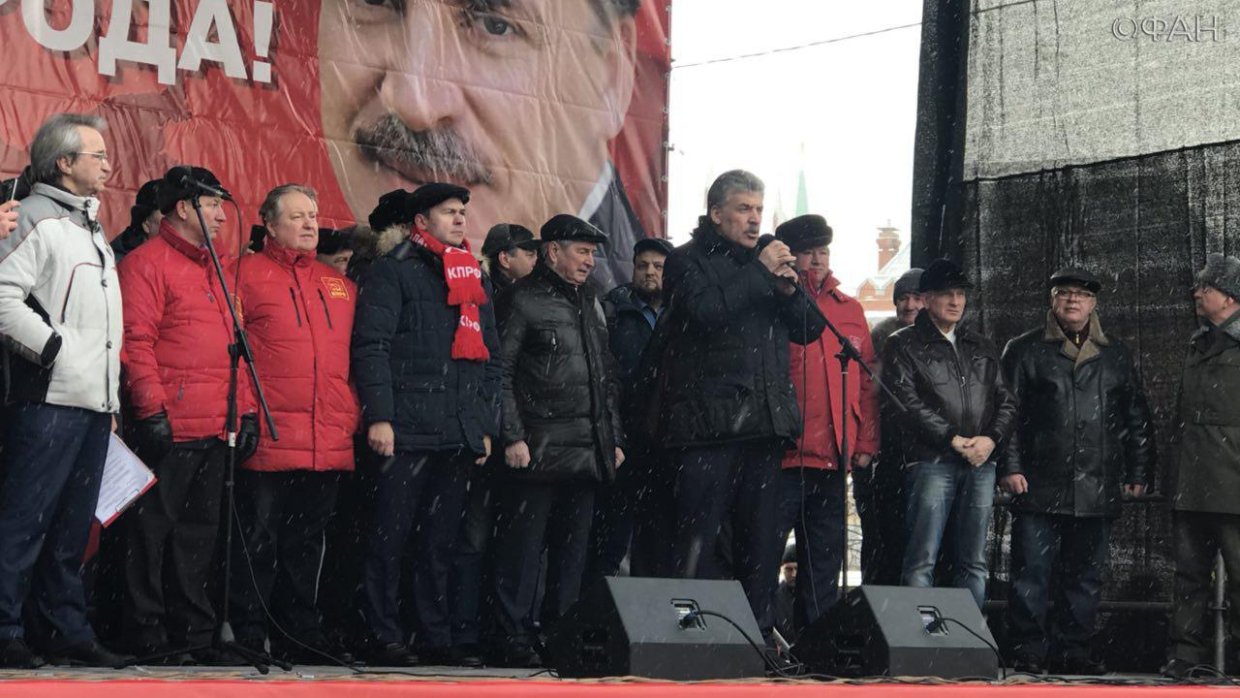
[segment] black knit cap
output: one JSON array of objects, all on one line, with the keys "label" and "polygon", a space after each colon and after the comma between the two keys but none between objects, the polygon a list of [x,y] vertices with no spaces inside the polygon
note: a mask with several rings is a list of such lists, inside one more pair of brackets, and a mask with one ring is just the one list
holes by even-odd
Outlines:
[{"label": "black knit cap", "polygon": [[1057,271],[1049,278],[1048,286],[1053,287],[1073,284],[1081,286],[1092,293],[1098,293],[1102,287],[1101,281],[1093,274],[1083,269],[1075,267],[1067,267]]},{"label": "black knit cap", "polygon": [[635,257],[640,254],[647,251],[655,251],[665,256],[670,255],[674,248],[670,242],[662,238],[657,238],[647,237],[638,240],[634,247],[633,253]]},{"label": "black knit cap", "polygon": [[371,229],[378,234],[395,224],[408,224],[412,222],[412,214],[408,213],[408,203],[411,193],[403,189],[397,189],[382,195],[377,204],[368,217],[368,222]]},{"label": "black knit cap", "polygon": [[586,221],[568,214],[558,214],[547,221],[540,230],[540,236],[543,242],[562,241],[571,241],[604,244],[608,242],[608,237],[598,228]]},{"label": "black knit cap", "polygon": [[794,254],[825,245],[830,245],[833,240],[833,231],[823,216],[812,214],[806,214],[786,221],[776,228],[775,235],[777,239],[785,243]]},{"label": "black knit cap", "polygon": [[450,199],[457,199],[466,204],[470,201],[470,193],[468,189],[457,185],[448,183],[433,182],[422,185],[413,192],[408,199],[409,213],[409,221],[417,214],[424,214],[432,208]]},{"label": "black knit cap", "polygon": [[921,268],[911,268],[902,274],[895,282],[893,292],[893,300],[898,301],[901,297],[905,295],[918,293],[920,281],[923,271]]},{"label": "black knit cap", "polygon": [[184,183],[183,179],[187,177],[205,185],[225,191],[219,179],[210,171],[203,167],[179,165],[168,170],[163,179],[158,181],[156,199],[159,210],[165,214],[169,213],[174,209],[177,202],[184,200],[192,200],[205,192]]},{"label": "black knit cap", "polygon": [[530,251],[537,251],[542,242],[527,228],[518,224],[508,223],[500,223],[493,226],[488,232],[481,250],[483,255],[488,257],[497,254],[502,251],[510,252],[518,248]]},{"label": "black knit cap", "polygon": [[131,208],[131,217],[130,228],[139,228],[151,214],[159,209],[157,194],[161,180],[156,179],[148,181],[141,186],[136,195],[134,204]]},{"label": "black knit cap", "polygon": [[332,255],[337,254],[343,250],[350,249],[350,234],[346,231],[320,227],[319,230],[319,237],[316,250],[316,254],[323,255]]},{"label": "black knit cap", "polygon": [[957,265],[946,259],[941,258],[933,261],[924,271],[921,276],[918,291],[923,292],[942,291],[952,289],[973,289],[974,285]]}]

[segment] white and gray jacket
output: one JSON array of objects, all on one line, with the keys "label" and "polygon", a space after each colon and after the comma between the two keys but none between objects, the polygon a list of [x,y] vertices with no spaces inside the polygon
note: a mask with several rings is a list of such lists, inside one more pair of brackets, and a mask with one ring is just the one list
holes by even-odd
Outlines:
[{"label": "white and gray jacket", "polygon": [[113,253],[96,218],[100,201],[81,197],[40,182],[21,203],[17,230],[0,244],[0,338],[8,350],[6,358],[7,400],[41,402],[102,412],[118,412],[122,323],[121,296]]}]

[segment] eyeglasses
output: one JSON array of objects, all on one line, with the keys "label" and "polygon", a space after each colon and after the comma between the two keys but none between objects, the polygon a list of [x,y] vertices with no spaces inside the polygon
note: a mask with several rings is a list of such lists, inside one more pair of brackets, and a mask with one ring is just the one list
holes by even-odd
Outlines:
[{"label": "eyeglasses", "polygon": [[1095,298],[1096,294],[1090,291],[1071,289],[1056,288],[1053,291],[1054,296],[1059,299],[1070,300],[1086,300]]},{"label": "eyeglasses", "polygon": [[98,152],[75,152],[75,155],[90,156],[101,162],[108,162],[108,154],[104,151],[100,151]]}]

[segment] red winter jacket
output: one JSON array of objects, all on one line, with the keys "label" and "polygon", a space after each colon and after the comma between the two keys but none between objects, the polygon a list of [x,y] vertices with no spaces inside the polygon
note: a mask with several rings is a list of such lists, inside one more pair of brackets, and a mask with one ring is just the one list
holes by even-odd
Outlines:
[{"label": "red winter jacket", "polygon": [[[156,236],[126,256],[118,267],[122,296],[124,335],[123,367],[125,388],[137,420],[162,412],[168,413],[175,443],[224,436],[229,378],[229,345],[232,339],[231,318],[207,251],[182,238],[165,222]],[[244,367],[239,375],[239,415],[255,412]],[[235,262],[226,257],[222,261],[227,279],[231,282]]]},{"label": "red winter jacket", "polygon": [[357,293],[353,283],[330,267],[315,260],[315,252],[300,253],[269,241],[262,252],[242,258],[238,293],[256,366],[280,439],[272,442],[263,423],[263,436],[256,454],[243,464],[244,469],[262,471],[310,470],[315,471],[353,470],[353,437],[359,422],[359,404],[349,381],[350,344]]},{"label": "red winter jacket", "polygon": [[[803,347],[795,344],[790,345],[790,374],[804,418],[804,431],[797,447],[787,452],[781,465],[785,468],[804,467],[836,469],[835,457],[842,451],[843,418],[841,406],[842,376],[838,359],[841,344],[828,329],[815,341]],[[879,422],[877,394],[870,376],[854,363],[850,365],[848,380],[848,442],[849,461],[855,453],[876,455],[879,445]],[[805,283],[805,288],[831,323],[856,346],[867,364],[874,366],[875,355],[863,309],[859,302],[837,290],[840,282],[830,274],[821,289],[815,292],[816,280]]]}]

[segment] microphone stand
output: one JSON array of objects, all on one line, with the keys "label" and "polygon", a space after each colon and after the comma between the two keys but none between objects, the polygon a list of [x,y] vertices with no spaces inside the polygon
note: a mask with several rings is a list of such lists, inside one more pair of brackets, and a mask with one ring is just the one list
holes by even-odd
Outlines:
[{"label": "microphone stand", "polygon": [[250,378],[255,388],[260,408],[273,441],[278,441],[278,432],[255,368],[247,334],[240,321],[217,251],[207,228],[199,199],[201,195],[220,196],[221,191],[187,178],[181,182],[198,188],[202,193],[193,197],[192,202],[217,279],[232,322],[233,341],[228,348],[230,360],[229,384],[225,427],[227,438],[225,485],[226,506],[225,539],[225,564],[220,629],[211,643],[134,659],[121,666],[144,664],[180,654],[212,649],[240,657],[264,675],[269,674],[269,665],[274,665],[286,671],[291,671],[292,665],[262,652],[256,652],[237,643],[230,624],[230,599],[233,527],[235,512],[235,482],[237,438],[239,429],[238,399],[240,359],[245,358]]},{"label": "microphone stand", "polygon": [[[836,338],[841,348],[835,356],[840,363],[842,379],[841,402],[841,433],[839,494],[846,510],[847,492],[847,469],[851,467],[848,443],[848,421],[849,415],[848,386],[849,366],[851,362],[856,362],[884,392],[893,403],[904,413],[909,409],[895,395],[865,361],[857,348],[848,337],[841,333],[825,312],[820,312],[826,327]],[[847,533],[847,521],[841,528],[840,545],[843,559],[839,599],[848,592],[847,569],[848,562]],[[794,287],[804,294],[816,309],[817,303],[801,283],[795,283]]]}]

